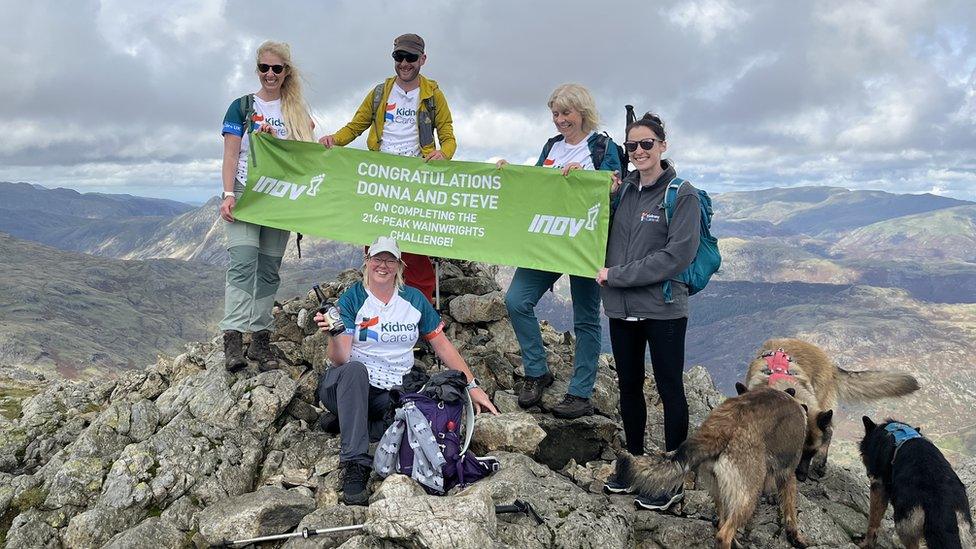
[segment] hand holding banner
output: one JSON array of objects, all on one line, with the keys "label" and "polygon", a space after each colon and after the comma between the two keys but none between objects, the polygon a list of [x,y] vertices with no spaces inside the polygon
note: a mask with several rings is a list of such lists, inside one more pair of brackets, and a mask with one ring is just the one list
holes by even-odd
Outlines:
[{"label": "hand holding banner", "polygon": [[367,244],[380,235],[394,237],[404,251],[435,256],[533,268],[590,277],[604,264],[608,228],[610,175],[606,172],[575,170],[565,177],[555,169],[507,165],[500,169],[491,164],[456,161],[432,161],[348,148],[325,149],[319,144],[276,139],[264,134],[254,134],[251,139],[252,155],[245,192],[234,211],[235,217],[248,222],[356,244]]}]

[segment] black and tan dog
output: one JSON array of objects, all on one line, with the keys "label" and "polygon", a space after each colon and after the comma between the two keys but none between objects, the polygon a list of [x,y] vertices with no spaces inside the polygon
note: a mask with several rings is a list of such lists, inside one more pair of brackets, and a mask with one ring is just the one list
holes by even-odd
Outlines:
[{"label": "black and tan dog", "polygon": [[795,389],[797,399],[808,407],[808,425],[806,450],[796,474],[800,480],[805,480],[809,472],[818,477],[823,477],[833,430],[832,425],[833,413],[839,401],[858,402],[910,394],[920,388],[917,380],[909,374],[890,371],[847,371],[836,366],[824,351],[815,345],[798,339],[782,338],[767,340],[755,359],[750,363],[746,378],[746,387],[753,389],[762,385],[782,390],[789,388]]},{"label": "black and tan dog", "polygon": [[737,397],[728,399],[713,410],[700,427],[675,451],[659,456],[635,456],[625,453],[618,457],[616,478],[643,495],[672,491],[679,487],[688,471],[696,471],[700,480],[708,489],[715,504],[718,517],[717,547],[729,548],[738,529],[746,524],[753,514],[759,497],[768,483],[777,487],[786,533],[793,546],[804,547],[808,544],[798,531],[796,502],[797,482],[794,472],[801,458],[806,428],[805,410],[799,402],[785,392],[766,388],[757,388]]},{"label": "black and tan dog", "polygon": [[875,546],[879,526],[890,501],[894,510],[895,528],[903,544],[910,549],[918,548],[923,538],[929,548],[951,549],[976,547],[970,506],[965,487],[937,447],[930,441],[922,437],[918,429],[890,419],[879,425],[864,415],[865,436],[860,443],[860,452],[871,483],[869,518],[867,534],[859,547],[870,548]]}]

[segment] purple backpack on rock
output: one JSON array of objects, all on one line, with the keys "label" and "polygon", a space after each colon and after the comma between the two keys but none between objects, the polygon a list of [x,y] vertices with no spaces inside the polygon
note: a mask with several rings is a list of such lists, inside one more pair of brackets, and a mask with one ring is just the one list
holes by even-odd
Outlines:
[{"label": "purple backpack on rock", "polygon": [[[393,422],[380,440],[374,458],[374,469],[382,478],[398,472],[410,476],[420,483],[429,494],[442,495],[455,486],[465,486],[489,475],[499,468],[498,460],[492,457],[478,458],[468,450],[475,425],[474,409],[467,391],[465,378],[460,372],[449,370],[435,374],[419,392],[403,394]],[[462,440],[462,415],[466,415],[464,423],[465,433]]]}]

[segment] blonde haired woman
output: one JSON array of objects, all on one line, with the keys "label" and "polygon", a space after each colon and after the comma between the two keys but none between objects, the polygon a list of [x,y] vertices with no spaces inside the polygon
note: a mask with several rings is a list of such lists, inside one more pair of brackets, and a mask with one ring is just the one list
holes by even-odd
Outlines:
[{"label": "blonde haired woman", "polygon": [[[595,169],[619,172],[621,165],[616,146],[608,136],[595,132],[600,122],[595,103],[589,91],[581,85],[569,83],[556,87],[548,101],[553,123],[559,133],[545,144],[536,165],[561,169],[564,176],[574,169]],[[555,380],[549,371],[535,307],[546,290],[551,287],[563,274],[519,267],[516,271],[506,294],[506,306],[521,349],[525,378],[517,401],[523,409],[540,404],[545,389]],[[601,331],[599,319],[600,288],[592,278],[572,275],[570,279],[576,341],[573,375],[562,401],[551,408],[551,413],[560,418],[575,418],[595,413],[590,400],[596,378],[597,362],[601,346]],[[501,160],[497,163],[500,168],[508,162]]]},{"label": "blonde haired woman", "polygon": [[[337,305],[345,332],[332,337],[327,349],[330,365],[321,377],[317,391],[320,402],[338,416],[340,432],[340,462],[345,472],[343,483],[343,502],[362,506],[369,499],[367,484],[373,459],[368,456],[370,422],[382,419],[391,403],[389,389],[399,385],[414,363],[412,350],[420,337],[425,338],[446,367],[462,372],[468,380],[472,402],[478,412],[483,410],[498,414],[487,394],[477,386],[474,376],[454,346],[443,333],[443,322],[424,295],[417,289],[403,284],[404,263],[397,242],[391,238],[380,236],[371,244],[364,262],[363,282],[354,284],[339,297]],[[330,333],[336,327],[320,313],[314,317],[323,332]]]},{"label": "blonde haired woman", "polygon": [[242,341],[243,332],[252,331],[252,339],[247,351],[247,357],[258,362],[262,370],[277,368],[277,361],[270,348],[270,331],[273,321],[271,311],[280,281],[279,269],[290,232],[235,220],[233,210],[246,182],[250,132],[261,131],[285,139],[312,141],[314,124],[302,94],[300,74],[291,57],[290,47],[285,43],[266,41],[258,47],[256,58],[256,72],[260,85],[260,91],[240,97],[231,103],[224,118],[222,132],[224,143],[222,171],[223,195],[219,214],[226,221],[225,228],[230,261],[225,284],[225,313],[220,325],[223,335],[226,367],[233,371],[246,366]]}]

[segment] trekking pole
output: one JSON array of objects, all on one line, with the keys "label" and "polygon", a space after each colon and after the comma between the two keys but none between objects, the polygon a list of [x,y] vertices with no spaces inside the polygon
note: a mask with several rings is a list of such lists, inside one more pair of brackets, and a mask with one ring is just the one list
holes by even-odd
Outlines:
[{"label": "trekking pole", "polygon": [[233,541],[225,541],[220,544],[210,546],[212,547],[243,547],[252,544],[264,542],[285,540],[291,538],[306,538],[324,534],[358,530],[362,529],[364,524],[338,527],[324,529],[304,528],[298,532],[260,537]]},{"label": "trekking pole", "polygon": [[495,514],[518,513],[524,513],[532,517],[537,523],[537,525],[541,525],[545,522],[537,513],[531,505],[531,504],[522,500],[517,499],[510,505],[495,505]]},{"label": "trekking pole", "polygon": [[440,312],[440,261],[434,261],[435,273],[435,307],[438,312]]}]

